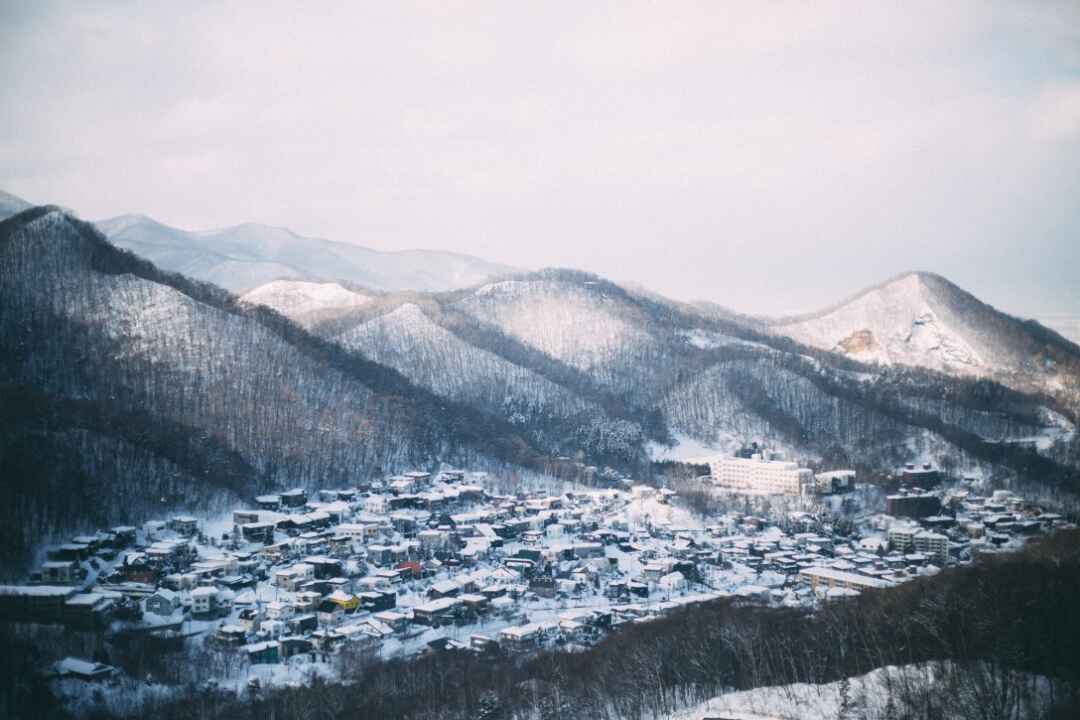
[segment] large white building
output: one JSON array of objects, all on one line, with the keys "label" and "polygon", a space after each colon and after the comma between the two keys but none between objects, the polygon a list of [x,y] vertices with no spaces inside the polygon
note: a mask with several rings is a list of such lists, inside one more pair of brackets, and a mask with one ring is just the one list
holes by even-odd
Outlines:
[{"label": "large white building", "polygon": [[800,467],[794,462],[776,459],[766,459],[760,454],[755,454],[750,458],[719,456],[709,458],[705,461],[710,468],[710,473],[715,483],[721,487],[748,493],[800,495],[814,490],[814,475],[810,469]]}]

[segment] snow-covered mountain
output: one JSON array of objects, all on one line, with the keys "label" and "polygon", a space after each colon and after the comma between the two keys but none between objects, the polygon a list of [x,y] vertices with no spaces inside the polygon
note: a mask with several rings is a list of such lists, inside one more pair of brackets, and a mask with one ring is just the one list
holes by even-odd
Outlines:
[{"label": "snow-covered mountain", "polygon": [[599,417],[603,411],[573,392],[527,367],[515,364],[491,351],[469,343],[429,318],[419,306],[413,303],[404,303],[395,309],[338,335],[336,339],[345,347],[361,352],[376,361],[399,370],[414,382],[443,396],[488,410],[498,410],[516,424],[526,423],[536,415],[564,418],[586,413]]},{"label": "snow-covered mountain", "polygon": [[263,305],[272,308],[305,326],[309,326],[324,313],[328,311],[347,310],[363,306],[371,302],[372,298],[371,294],[350,290],[335,282],[316,282],[292,280],[270,281],[241,296],[242,301],[249,304]]},{"label": "snow-covered mountain", "polygon": [[954,449],[951,434],[970,433],[991,441],[1069,431],[1071,423],[1051,408],[999,387],[987,396],[968,380],[898,365],[866,366],[839,354],[813,349],[738,318],[627,289],[588,273],[549,269],[442,294],[386,293],[369,305],[339,312],[311,325],[314,333],[389,365],[435,393],[491,413],[513,414],[539,443],[563,454],[578,451],[632,460],[643,442],[656,456],[684,455],[664,447],[674,439],[699,454],[704,450],[730,451],[749,441],[767,441],[811,458],[843,446],[874,463],[900,462],[906,455],[926,456]]},{"label": "snow-covered mountain", "polygon": [[809,345],[838,353],[863,362],[917,366],[956,375],[993,378],[1015,388],[1066,395],[1080,392],[1080,348],[1034,322],[1021,320],[996,310],[938,275],[913,271],[866,290],[840,304],[816,314],[770,322],[770,330]]},{"label": "snow-covered mountain", "polygon": [[302,236],[287,229],[254,223],[248,223],[218,230],[195,232],[173,228],[141,215],[126,215],[97,222],[98,226],[114,244],[137,253],[162,268],[214,283],[235,292],[247,291],[273,280],[292,279],[311,281],[348,281],[376,290],[413,290],[438,291],[470,286],[514,270],[508,267],[466,255],[440,251],[412,250],[397,252],[380,252],[356,245]]}]

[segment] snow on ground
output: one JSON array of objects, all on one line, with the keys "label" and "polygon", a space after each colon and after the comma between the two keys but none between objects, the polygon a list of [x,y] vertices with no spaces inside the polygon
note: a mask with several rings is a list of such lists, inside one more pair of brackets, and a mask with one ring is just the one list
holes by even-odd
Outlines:
[{"label": "snow on ground", "polygon": [[800,455],[793,446],[759,435],[747,436],[717,428],[714,439],[707,441],[696,438],[688,434],[679,432],[673,433],[675,444],[670,447],[650,440],[645,449],[652,461],[700,462],[718,455],[730,456],[751,442],[756,442],[763,447],[767,446],[785,452],[790,456]]},{"label": "snow on ground", "polygon": [[[737,720],[834,720],[839,717],[842,703],[842,681],[823,684],[797,684],[765,687],[729,693],[713,698],[690,709],[668,716],[668,720],[702,720],[706,718],[721,717]],[[943,681],[944,671],[956,669],[936,662],[915,665],[883,667],[864,675],[850,678],[847,691],[851,707],[859,710],[850,716],[874,720],[888,718],[887,707],[892,697],[894,717],[904,717],[902,688],[909,686],[925,689]],[[984,700],[980,692],[991,694],[995,675],[981,673],[979,668],[957,671],[972,681],[975,674],[986,684],[977,689],[978,682],[961,682],[959,686],[941,690],[957,703],[981,704]],[[1033,682],[1028,676],[1027,683],[1036,687],[1035,693],[1021,700],[1018,717],[1039,717],[1048,707],[1048,685],[1042,677]],[[953,717],[946,708],[942,717]]]},{"label": "snow on ground", "polygon": [[366,304],[372,299],[368,296],[348,290],[337,283],[330,282],[324,283],[301,281],[273,281],[256,288],[240,298],[247,303],[265,305],[289,316],[329,308],[357,307]]},{"label": "snow on ground", "polygon": [[679,332],[689,344],[700,349],[713,349],[721,347],[736,345],[759,348],[772,352],[772,348],[763,344],[745,340],[718,332],[696,328],[692,330]]},{"label": "snow on ground", "polygon": [[683,433],[675,433],[675,445],[670,447],[654,442],[650,442],[646,449],[651,459],[655,461],[688,461],[692,459],[713,455],[722,454],[724,449],[724,442],[710,443],[703,442]]},{"label": "snow on ground", "polygon": [[700,519],[685,508],[660,501],[659,497],[655,493],[647,496],[637,497],[629,502],[625,507],[619,510],[619,516],[625,519],[629,525],[638,527],[663,525],[673,530],[683,529],[692,530],[701,530],[705,527]]}]

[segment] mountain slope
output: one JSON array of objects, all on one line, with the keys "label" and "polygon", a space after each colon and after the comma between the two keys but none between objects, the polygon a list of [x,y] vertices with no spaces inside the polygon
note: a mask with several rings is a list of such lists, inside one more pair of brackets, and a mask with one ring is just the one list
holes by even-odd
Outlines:
[{"label": "mountain slope", "polygon": [[[764,440],[812,458],[843,451],[855,462],[880,469],[916,457],[951,452],[976,465],[998,455],[979,443],[1047,434],[1071,428],[1070,420],[1041,401],[997,385],[914,368],[866,366],[841,355],[810,348],[727,315],[623,288],[586,273],[550,270],[450,293],[386,295],[373,304],[313,325],[313,332],[372,354],[443,397],[462,399],[487,412],[501,413],[507,397],[539,408],[551,398],[521,372],[522,368],[608,411],[605,420],[630,423],[595,435],[631,438],[627,444],[650,440],[663,446],[672,435],[693,444],[730,452],[746,442]],[[594,451],[586,421],[572,428],[547,426],[535,415],[523,423],[559,452]],[[484,377],[529,379],[516,384],[495,381],[505,394],[462,390],[481,386]],[[492,355],[514,366],[491,369]]]},{"label": "mountain slope", "polygon": [[300,281],[279,280],[260,286],[242,296],[241,300],[246,303],[270,307],[307,327],[327,311],[344,311],[363,306],[371,302],[373,298],[370,294],[353,291],[331,282],[323,283]]},{"label": "mountain slope", "polygon": [[[103,518],[137,520],[146,509],[146,467],[166,468],[180,490],[162,495],[166,506],[204,510],[220,499],[294,485],[346,485],[408,467],[470,462],[494,467],[505,461],[529,461],[532,451],[503,421],[448,402],[412,385],[397,372],[314,337],[270,310],[241,303],[223,290],[167,273],[110,245],[94,228],[55,208],[36,208],[0,223],[0,334],[6,346],[0,361],[0,382],[16,393],[32,391],[49,410],[4,418],[9,427],[38,429],[5,434],[0,443],[0,467],[21,467],[27,492],[20,500],[20,511],[42,519],[38,525],[75,526]],[[64,501],[47,474],[54,465],[26,462],[35,453],[71,457],[68,466],[117,480],[108,492],[99,492],[70,516],[59,511]],[[78,422],[58,410],[74,402],[86,403]],[[109,504],[113,492],[133,494],[140,502]],[[134,460],[119,464],[108,449],[122,446]],[[0,520],[13,522],[9,502]],[[142,420],[119,423],[114,418],[136,416]]]},{"label": "mountain slope", "polygon": [[[417,304],[405,303],[394,309],[337,336],[336,340],[347,348],[357,350],[377,361],[399,370],[414,382],[443,396],[505,417],[514,425],[536,428],[580,418],[594,419],[603,416],[604,411],[597,405],[530,369],[513,363],[495,353],[467,342],[429,318]],[[566,451],[552,438],[551,448]]]},{"label": "mountain slope", "polygon": [[1080,347],[1033,322],[1026,322],[998,311],[936,274],[908,273],[865,291],[835,307],[810,316],[772,321],[771,330],[812,346],[840,353],[861,361],[916,366],[962,376],[989,377],[1021,390],[1050,393],[1066,398],[1080,394]]},{"label": "mountain slope", "polygon": [[354,245],[301,236],[287,229],[252,223],[207,232],[192,232],[170,227],[142,215],[125,215],[96,223],[115,245],[134,252],[163,268],[216,284],[233,291],[247,291],[272,280],[295,279],[312,281],[344,280],[378,290],[419,290],[436,291],[468,286],[511,271],[508,267],[465,255],[436,251],[414,250],[399,252],[381,252]]}]

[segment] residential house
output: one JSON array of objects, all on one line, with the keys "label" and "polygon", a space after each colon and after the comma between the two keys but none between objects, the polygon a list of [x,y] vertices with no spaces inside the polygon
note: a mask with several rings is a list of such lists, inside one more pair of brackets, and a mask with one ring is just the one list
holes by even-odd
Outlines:
[{"label": "residential house", "polygon": [[146,598],[144,602],[145,612],[164,617],[171,616],[177,609],[181,607],[181,598],[178,592],[163,587],[157,589],[154,593]]}]

